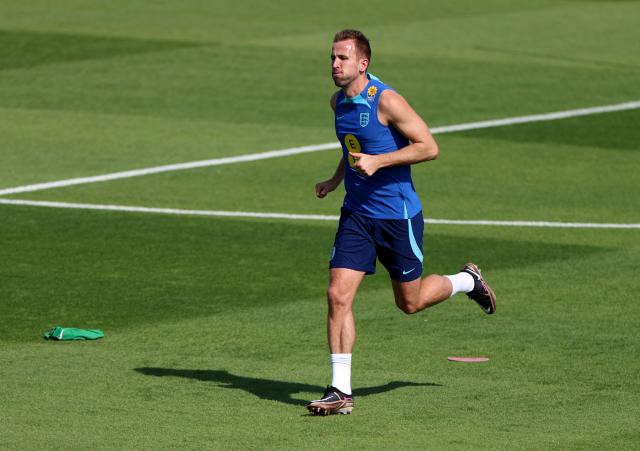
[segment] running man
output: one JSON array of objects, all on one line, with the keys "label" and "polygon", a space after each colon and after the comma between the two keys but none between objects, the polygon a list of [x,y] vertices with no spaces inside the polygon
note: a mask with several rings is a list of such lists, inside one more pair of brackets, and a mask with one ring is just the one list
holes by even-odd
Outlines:
[{"label": "running man", "polygon": [[335,130],[344,152],[333,176],[315,186],[316,197],[323,198],[338,187],[344,179],[346,193],[330,262],[330,279],[328,289],[328,338],[332,367],[332,381],[321,399],[310,402],[306,407],[313,415],[343,414],[352,413],[354,402],[351,386],[351,357],[356,335],[352,306],[357,290],[365,275],[375,273],[376,257],[389,273],[396,304],[404,313],[412,314],[437,304],[458,293],[465,293],[489,315],[495,312],[495,295],[474,263],[466,263],[458,274],[443,276],[433,274],[423,278],[422,238],[424,225],[421,205],[412,183],[410,165],[435,159],[440,151],[426,124],[401,95],[368,73],[371,51],[368,39],[358,30],[342,30],[335,35],[331,55],[333,81],[340,89],[331,98],[330,104],[335,113]]}]

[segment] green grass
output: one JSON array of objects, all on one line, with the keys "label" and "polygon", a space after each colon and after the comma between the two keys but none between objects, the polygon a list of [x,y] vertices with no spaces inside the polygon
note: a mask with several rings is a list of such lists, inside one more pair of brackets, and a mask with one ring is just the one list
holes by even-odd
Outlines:
[{"label": "green grass", "polygon": [[[5,207],[12,220],[1,229],[11,261],[3,263],[3,319],[13,327],[2,330],[4,395],[10,412],[3,420],[6,447],[39,447],[67,443],[76,448],[96,447],[297,448],[316,440],[350,441],[355,448],[419,447],[542,448],[597,448],[604,441],[629,447],[638,410],[637,347],[632,331],[638,329],[638,307],[626,285],[638,260],[637,233],[608,231],[554,232],[524,229],[433,227],[427,235],[428,265],[435,271],[445,271],[469,257],[490,268],[491,281],[500,295],[500,312],[490,319],[461,296],[423,315],[406,317],[394,308],[384,275],[367,279],[355,305],[360,335],[353,372],[358,404],[353,416],[323,419],[305,417],[302,402],[320,391],[328,376],[322,322],[325,255],[333,234],[333,225],[173,218]],[[45,343],[37,337],[48,325],[60,323],[104,328],[107,338],[96,343]],[[485,354],[492,358],[488,365],[468,366],[446,362],[446,355]]]},{"label": "green grass", "polygon": [[[463,296],[411,317],[395,309],[385,270],[365,280],[355,304],[358,332],[353,371],[356,406],[353,416],[307,417],[303,404],[320,393],[330,378],[325,333],[327,262],[336,226],[333,222],[206,218],[54,209],[0,205],[0,400],[0,449],[519,449],[638,449],[640,408],[638,329],[640,317],[634,284],[640,262],[639,231],[427,225],[425,233],[426,272],[452,273],[469,259],[480,264],[498,295],[498,313],[489,318]],[[120,1],[104,3],[9,1],[0,6],[0,188],[333,141],[328,56],[331,37],[342,26],[360,27],[371,37],[374,51],[372,71],[400,91],[432,126],[539,113],[637,100],[640,75],[639,1],[507,1],[353,2],[355,22],[348,22],[339,2],[176,2]],[[439,160],[414,167],[414,179],[429,218],[640,223],[638,110],[436,136],[442,150]],[[312,185],[331,174],[339,158],[336,150],[14,195],[7,198],[217,210],[337,214],[342,195],[315,200]],[[97,342],[45,343],[41,334],[53,325],[104,329],[106,337]],[[447,362],[449,355],[488,355],[488,364],[469,365]]]}]

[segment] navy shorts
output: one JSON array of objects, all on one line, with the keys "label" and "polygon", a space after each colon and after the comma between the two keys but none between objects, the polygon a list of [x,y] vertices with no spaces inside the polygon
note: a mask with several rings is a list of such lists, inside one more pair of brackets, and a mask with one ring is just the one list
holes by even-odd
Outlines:
[{"label": "navy shorts", "polygon": [[376,257],[390,274],[391,279],[402,282],[415,280],[421,276],[423,267],[423,256],[422,252],[424,224],[421,212],[409,219],[392,220],[371,218],[342,208],[329,268],[347,268],[371,274],[375,273],[376,267]]}]

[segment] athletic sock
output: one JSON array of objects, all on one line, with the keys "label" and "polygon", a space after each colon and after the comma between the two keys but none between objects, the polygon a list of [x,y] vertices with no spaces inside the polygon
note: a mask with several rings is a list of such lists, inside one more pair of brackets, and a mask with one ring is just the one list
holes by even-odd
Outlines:
[{"label": "athletic sock", "polygon": [[451,281],[453,288],[452,292],[450,296],[452,296],[460,292],[467,293],[474,289],[475,282],[473,277],[469,274],[465,272],[461,272],[454,275],[445,275]]},{"label": "athletic sock", "polygon": [[332,374],[332,381],[331,385],[346,394],[350,395],[352,394],[351,383],[351,366],[352,354],[331,354]]}]

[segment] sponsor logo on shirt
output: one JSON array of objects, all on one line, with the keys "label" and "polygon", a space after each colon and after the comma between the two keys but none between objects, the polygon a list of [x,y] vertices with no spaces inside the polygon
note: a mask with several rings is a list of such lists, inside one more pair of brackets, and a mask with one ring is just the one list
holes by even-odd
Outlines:
[{"label": "sponsor logo on shirt", "polygon": [[370,86],[367,91],[368,100],[369,102],[373,102],[378,90],[376,86]]}]

